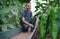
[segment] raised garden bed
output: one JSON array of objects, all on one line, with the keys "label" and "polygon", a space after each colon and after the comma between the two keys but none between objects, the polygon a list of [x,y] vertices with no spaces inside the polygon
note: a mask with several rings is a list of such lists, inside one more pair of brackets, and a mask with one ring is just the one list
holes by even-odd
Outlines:
[{"label": "raised garden bed", "polygon": [[8,39],[13,36],[21,32],[21,29],[19,28],[14,28],[16,29],[11,29],[7,31],[0,31],[0,39]]}]

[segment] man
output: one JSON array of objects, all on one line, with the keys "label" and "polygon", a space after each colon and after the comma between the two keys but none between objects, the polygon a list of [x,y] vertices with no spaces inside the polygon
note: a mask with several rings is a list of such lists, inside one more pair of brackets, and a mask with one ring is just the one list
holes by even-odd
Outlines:
[{"label": "man", "polygon": [[21,16],[22,16],[22,20],[20,21],[22,21],[22,25],[23,31],[26,31],[24,32],[28,31],[29,27],[31,28],[35,27],[34,26],[31,22],[32,17],[31,19],[32,16],[32,12],[30,11],[31,7],[31,3],[27,3],[26,6],[26,10],[22,11]]}]

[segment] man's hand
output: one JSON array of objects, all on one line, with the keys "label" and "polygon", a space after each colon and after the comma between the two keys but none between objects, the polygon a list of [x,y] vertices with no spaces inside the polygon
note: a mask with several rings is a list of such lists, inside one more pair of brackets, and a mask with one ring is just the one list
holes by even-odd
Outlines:
[{"label": "man's hand", "polygon": [[35,25],[29,24],[30,27],[33,27]]},{"label": "man's hand", "polygon": [[23,17],[22,18],[23,23],[24,23],[30,26],[31,27],[35,26],[31,24],[24,20],[26,19]]}]

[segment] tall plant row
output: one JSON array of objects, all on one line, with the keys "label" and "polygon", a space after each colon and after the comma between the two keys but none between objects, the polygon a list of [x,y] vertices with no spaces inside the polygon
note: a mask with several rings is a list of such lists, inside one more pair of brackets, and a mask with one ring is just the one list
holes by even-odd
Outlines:
[{"label": "tall plant row", "polygon": [[[57,19],[58,15],[57,16],[58,12],[59,5],[58,1],[55,0],[51,1],[49,0],[49,1],[48,5],[47,3],[41,3],[37,0],[36,1],[36,9],[35,13],[36,11],[39,17],[40,14],[39,21],[39,25],[40,35],[40,39],[46,39],[46,35],[48,35],[46,33],[48,32],[50,35],[51,39],[57,39],[58,31]],[[47,30],[48,30],[49,31],[47,31]]]},{"label": "tall plant row", "polygon": [[58,32],[57,23],[56,25],[57,19],[56,21],[57,17],[57,8],[58,6],[54,7],[51,7],[49,13],[49,30],[51,38],[52,39],[57,39]]}]

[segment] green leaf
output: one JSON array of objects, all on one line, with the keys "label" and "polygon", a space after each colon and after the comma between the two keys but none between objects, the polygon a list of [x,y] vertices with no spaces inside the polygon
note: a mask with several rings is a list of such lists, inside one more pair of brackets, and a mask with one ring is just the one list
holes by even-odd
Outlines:
[{"label": "green leaf", "polygon": [[2,27],[2,31],[7,31],[7,26],[6,25],[0,25],[1,26],[2,26],[1,29]]}]

